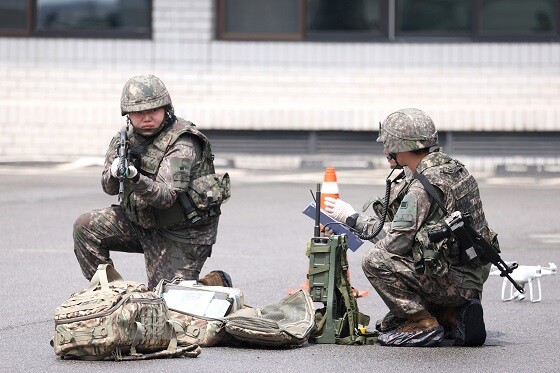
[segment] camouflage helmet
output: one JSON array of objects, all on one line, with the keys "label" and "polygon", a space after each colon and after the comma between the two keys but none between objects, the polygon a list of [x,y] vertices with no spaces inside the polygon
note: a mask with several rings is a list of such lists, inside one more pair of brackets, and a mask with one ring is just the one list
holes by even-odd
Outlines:
[{"label": "camouflage helmet", "polygon": [[163,82],[157,77],[153,75],[141,75],[130,78],[124,85],[121,97],[121,113],[123,116],[131,112],[135,112],[169,106],[171,111],[173,111],[171,98]]},{"label": "camouflage helmet", "polygon": [[433,147],[438,145],[438,134],[432,119],[424,112],[418,109],[412,108],[405,108],[397,111],[389,115],[380,126],[379,135],[376,141],[384,143],[384,148],[393,153],[404,152]]}]

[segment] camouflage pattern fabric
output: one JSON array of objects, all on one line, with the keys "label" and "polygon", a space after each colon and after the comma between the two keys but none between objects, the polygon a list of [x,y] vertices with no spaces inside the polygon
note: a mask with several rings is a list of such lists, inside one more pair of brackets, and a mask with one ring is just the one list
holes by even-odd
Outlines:
[{"label": "camouflage pattern fabric", "polygon": [[[488,267],[476,268],[468,266],[461,266],[456,262],[448,260],[453,258],[449,252],[442,253],[439,263],[445,264],[444,269],[437,273],[417,273],[415,266],[418,260],[416,253],[422,254],[422,249],[428,247],[425,235],[426,226],[442,221],[443,215],[418,180],[410,181],[397,209],[394,213],[394,218],[384,238],[378,241],[373,248],[365,254],[362,264],[365,275],[395,316],[400,318],[427,309],[431,304],[450,306],[457,306],[474,297],[478,298],[488,274]],[[417,171],[425,174],[430,182],[442,190],[446,206],[449,211],[454,211],[460,206],[467,209],[466,211],[479,218],[475,229],[486,233],[487,227],[478,192],[476,182],[459,162],[440,152],[427,154],[417,166]],[[454,194],[452,190],[459,185],[462,192]]]},{"label": "camouflage pattern fabric", "polygon": [[[54,314],[55,330],[51,343],[57,355],[70,358],[93,360],[109,359],[120,360],[155,357],[188,356],[195,357],[201,352],[190,349],[176,349],[175,329],[168,318],[168,309],[163,299],[152,292],[143,284],[132,281],[126,281],[109,265],[101,265],[87,288],[72,295],[56,309]],[[109,280],[108,269],[119,278],[114,281]],[[160,352],[152,355],[140,355],[144,353],[151,353]]]},{"label": "camouflage pattern fabric", "polygon": [[[218,285],[202,285],[198,282],[191,284],[182,284],[182,278],[177,278],[172,280],[161,280],[154,292],[165,299],[169,291],[178,292],[184,291],[189,292],[195,291],[206,292],[215,292],[214,297],[227,300],[231,304],[227,311],[221,316],[211,317],[203,316],[196,314],[192,314],[182,309],[172,302],[168,302],[169,314],[175,323],[180,326],[177,331],[177,338],[179,345],[186,345],[195,344],[205,347],[223,345],[232,340],[232,337],[226,333],[224,316],[244,307],[244,299],[243,294],[240,289]],[[197,300],[193,300],[188,303],[191,304]]]},{"label": "camouflage pattern fabric", "polygon": [[85,277],[91,279],[97,268],[98,264],[107,263],[113,263],[110,257],[110,251],[115,251],[144,254],[149,287],[154,288],[161,279],[171,279],[178,277],[185,279],[198,279],[202,266],[212,250],[211,245],[201,245],[173,240],[164,236],[160,230],[154,229],[146,229],[130,221],[121,206],[112,206],[108,208],[86,212],[77,219],[74,225],[73,235],[74,239],[74,251]]},{"label": "camouflage pattern fabric", "polygon": [[475,289],[464,289],[457,286],[449,276],[437,277],[416,274],[414,261],[410,258],[393,254],[382,248],[375,247],[367,253],[363,260],[362,267],[367,278],[395,317],[405,319],[409,315],[432,308],[436,305],[449,307],[458,306],[465,303],[467,299],[478,297],[479,292]]},{"label": "camouflage pattern fabric", "polygon": [[[138,168],[141,175],[137,181],[127,180],[125,187],[125,198],[121,202],[122,206],[113,206],[84,213],[75,221],[73,233],[75,253],[85,278],[91,279],[98,265],[104,263],[113,263],[110,257],[110,251],[132,252],[144,254],[149,285],[153,289],[161,279],[172,279],[176,277],[187,279],[197,279],[204,262],[210,255],[217,236],[218,217],[205,224],[194,226],[184,226],[183,210],[178,206],[177,195],[187,189],[192,178],[200,176],[200,173],[214,172],[209,144],[202,149],[199,140],[182,130],[195,126],[179,118],[168,131],[156,137],[158,144],[162,143],[161,152],[147,150],[150,154],[142,154]],[[113,138],[105,157],[105,163],[102,175],[102,188],[109,195],[118,195],[119,181],[111,176],[110,167],[117,154],[118,136]],[[145,138],[129,129],[128,133],[131,149],[145,142]],[[178,223],[172,229],[158,226],[161,215]]]},{"label": "camouflage pattern fabric", "polygon": [[211,174],[200,177],[192,181],[187,193],[192,199],[194,206],[201,210],[208,210],[211,206],[207,197],[209,193],[213,196],[211,200],[213,204],[220,205],[229,199],[230,195],[230,181],[228,173],[224,174]]},{"label": "camouflage pattern fabric", "polygon": [[124,85],[121,97],[121,113],[123,116],[131,112],[136,112],[169,106],[172,114],[173,111],[171,99],[167,89],[162,81],[157,77],[153,75],[141,75],[130,78]]},{"label": "camouflage pattern fabric", "polygon": [[379,136],[376,142],[382,142],[385,148],[390,152],[397,153],[432,147],[438,145],[438,134],[432,120],[427,114],[420,110],[413,108],[409,108],[396,111],[388,116],[381,126]]},{"label": "camouflage pattern fabric", "polygon": [[[373,197],[364,204],[362,208],[362,213],[359,214],[355,228],[358,232],[361,232],[366,235],[369,235],[374,232],[382,216],[382,211],[385,204],[384,198],[377,197]],[[391,186],[388,209],[387,216],[385,221],[383,230],[378,235],[369,241],[374,243],[385,236],[386,232],[390,229],[390,225],[403,197],[406,193],[411,180],[409,176],[392,182]],[[370,206],[375,214],[376,215],[367,215],[366,213]]]},{"label": "camouflage pattern fabric", "polygon": [[228,334],[234,337],[237,341],[257,346],[286,347],[293,347],[301,345],[307,341],[315,327],[314,309],[311,297],[307,291],[300,290],[279,301],[261,308],[248,309],[243,308],[225,317],[226,322],[225,327]]},{"label": "camouflage pattern fabric", "polygon": [[[193,244],[202,244],[209,245],[215,243],[219,218],[207,221],[203,224],[194,226],[187,224],[177,197],[180,192],[187,191],[191,183],[201,176],[213,173],[214,169],[210,145],[205,136],[194,128],[193,124],[179,118],[170,127],[161,131],[151,144],[145,147],[140,155],[141,159],[137,166],[141,175],[137,182],[128,181],[125,185],[125,196],[121,203],[130,220],[146,228],[165,228],[173,230],[185,229],[184,238]],[[109,196],[118,194],[119,181],[111,176],[110,167],[117,154],[118,133],[112,140],[105,158],[105,165],[102,175],[102,188]],[[130,130],[128,132],[131,149],[144,142],[145,138]],[[201,142],[205,145],[202,149]]]},{"label": "camouflage pattern fabric", "polygon": [[207,347],[218,346],[226,344],[232,340],[232,337],[226,333],[225,322],[223,319],[214,319],[200,316],[196,316],[170,309],[168,314],[173,321],[180,324],[182,331],[177,332],[177,337],[179,345],[185,345],[196,344],[203,347]]}]

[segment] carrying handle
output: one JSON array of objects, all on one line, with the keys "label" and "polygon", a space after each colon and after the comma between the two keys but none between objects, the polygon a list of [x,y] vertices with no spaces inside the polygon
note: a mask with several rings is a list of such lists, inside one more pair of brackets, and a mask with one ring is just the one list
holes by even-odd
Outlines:
[{"label": "carrying handle", "polygon": [[87,291],[92,291],[100,285],[101,285],[101,289],[107,289],[109,282],[123,280],[122,276],[117,272],[111,264],[99,264],[96,272],[90,281]]}]

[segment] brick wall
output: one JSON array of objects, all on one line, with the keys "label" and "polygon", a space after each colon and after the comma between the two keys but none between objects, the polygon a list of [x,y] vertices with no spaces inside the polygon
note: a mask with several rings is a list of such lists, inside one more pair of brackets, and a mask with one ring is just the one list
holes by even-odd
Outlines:
[{"label": "brick wall", "polygon": [[195,122],[203,129],[285,129],[372,130],[392,110],[416,105],[430,113],[441,131],[560,131],[560,43],[379,43],[249,42],[214,41],[213,0],[155,0],[153,17],[153,40],[118,40],[0,37],[0,155],[17,157],[96,156],[104,154],[110,138],[124,122],[119,111],[120,92],[124,83],[131,75],[153,73],[163,79],[171,93],[177,113]]}]

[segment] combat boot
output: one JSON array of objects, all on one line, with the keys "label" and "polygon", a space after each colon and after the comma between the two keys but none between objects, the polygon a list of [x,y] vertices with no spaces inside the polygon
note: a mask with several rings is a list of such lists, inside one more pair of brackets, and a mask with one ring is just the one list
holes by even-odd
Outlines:
[{"label": "combat boot", "polygon": [[444,339],[454,339],[454,329],[456,328],[456,324],[457,311],[458,307],[442,307],[431,313],[436,317],[438,322],[444,329],[445,334]]},{"label": "combat boot", "polygon": [[484,344],[486,337],[485,325],[483,315],[483,309],[481,303],[478,299],[472,299],[457,309],[455,320],[456,320],[453,330],[453,336],[455,340],[455,345],[460,346],[480,346]]},{"label": "combat boot", "polygon": [[215,270],[208,273],[202,278],[197,281],[208,286],[215,286],[232,287],[232,281],[230,276],[225,272],[219,270]]},{"label": "combat boot", "polygon": [[444,335],[444,329],[438,322],[436,318],[431,315],[428,311],[424,310],[410,316],[407,321],[395,329],[386,333],[381,334],[378,339],[381,345],[388,346],[417,347],[426,347],[437,346],[442,342]]},{"label": "combat boot", "polygon": [[375,328],[378,332],[385,333],[391,331],[395,329],[407,320],[396,316],[390,310],[383,318],[376,321]]}]

